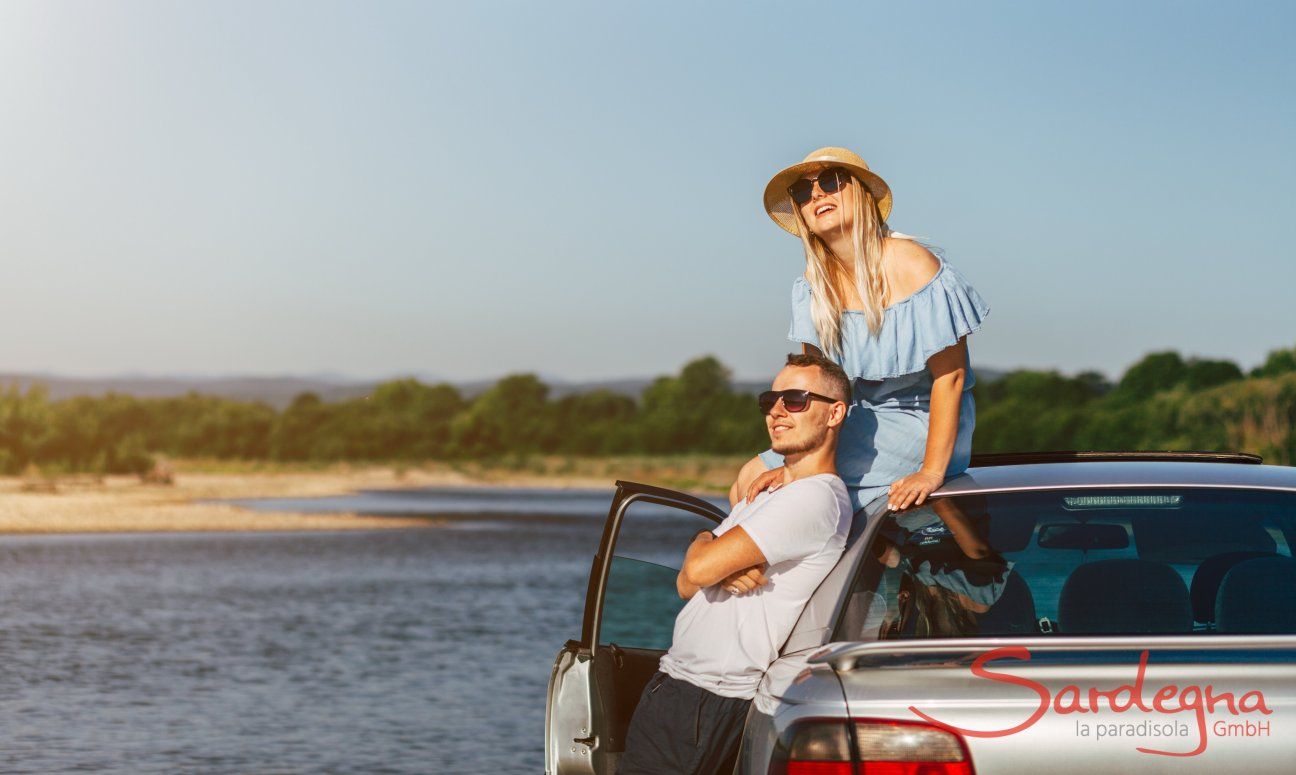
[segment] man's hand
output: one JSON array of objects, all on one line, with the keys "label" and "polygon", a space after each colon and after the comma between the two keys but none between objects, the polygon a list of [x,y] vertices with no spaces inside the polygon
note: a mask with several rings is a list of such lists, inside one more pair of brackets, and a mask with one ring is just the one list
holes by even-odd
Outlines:
[{"label": "man's hand", "polygon": [[893,483],[889,489],[889,509],[897,511],[905,509],[912,505],[922,505],[928,496],[944,482],[943,476],[920,470]]},{"label": "man's hand", "polygon": [[755,497],[768,488],[772,493],[785,483],[787,471],[785,465],[780,467],[768,470],[758,476],[749,486],[745,495],[746,502],[750,503]]},{"label": "man's hand", "polygon": [[735,595],[749,593],[767,584],[769,579],[762,572],[768,567],[764,564],[760,564],[734,573],[722,581],[720,586],[727,591]]}]

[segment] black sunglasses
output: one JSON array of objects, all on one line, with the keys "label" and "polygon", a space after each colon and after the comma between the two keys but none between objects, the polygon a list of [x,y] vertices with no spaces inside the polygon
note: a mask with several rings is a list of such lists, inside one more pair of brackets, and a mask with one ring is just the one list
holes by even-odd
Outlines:
[{"label": "black sunglasses", "polygon": [[817,181],[821,190],[826,194],[831,194],[836,192],[851,180],[851,175],[844,167],[831,167],[824,169],[816,178],[800,178],[788,187],[788,192],[798,206],[808,203],[813,197],[813,184]]},{"label": "black sunglasses", "polygon": [[758,403],[762,414],[769,414],[781,398],[784,406],[789,413],[796,413],[804,411],[808,408],[812,400],[820,400],[830,403],[835,403],[840,400],[806,390],[791,389],[779,391],[764,391],[758,397]]}]

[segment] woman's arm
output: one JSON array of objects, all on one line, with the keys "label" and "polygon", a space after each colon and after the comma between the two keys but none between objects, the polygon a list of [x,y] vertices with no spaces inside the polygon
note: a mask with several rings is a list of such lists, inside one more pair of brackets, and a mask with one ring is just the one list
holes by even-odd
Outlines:
[{"label": "woman's arm", "polygon": [[911,505],[921,505],[929,494],[942,484],[952,455],[957,436],[961,398],[965,380],[967,360],[966,341],[964,336],[955,344],[931,356],[927,362],[933,378],[930,402],[929,428],[923,463],[919,471],[893,483],[890,490],[890,507],[894,510],[906,509]]},{"label": "woman's arm", "polygon": [[758,455],[747,462],[740,470],[736,479],[729,492],[729,501],[731,507],[735,506],[744,496],[753,483],[768,470]]},{"label": "woman's arm", "polygon": [[961,399],[966,377],[967,353],[965,336],[955,344],[933,355],[927,362],[933,377],[928,438],[924,456],[923,469],[936,473],[943,478],[949,464],[956,441]]}]

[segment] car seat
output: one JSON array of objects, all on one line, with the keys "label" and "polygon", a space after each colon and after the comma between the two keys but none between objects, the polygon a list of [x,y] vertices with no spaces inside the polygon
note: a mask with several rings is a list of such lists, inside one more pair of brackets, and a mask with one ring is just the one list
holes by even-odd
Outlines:
[{"label": "car seat", "polygon": [[1029,585],[1015,569],[1007,572],[1004,590],[1001,596],[987,612],[976,615],[980,635],[1007,635],[1036,634],[1038,630],[1035,604]]},{"label": "car seat", "polygon": [[1296,633],[1296,561],[1289,557],[1271,556],[1244,560],[1229,570],[1220,585],[1215,617],[1219,633]]},{"label": "car seat", "polygon": [[1238,551],[1221,553],[1208,558],[1199,565],[1194,574],[1190,586],[1190,593],[1194,619],[1205,624],[1213,624],[1216,620],[1216,606],[1219,589],[1225,575],[1236,565],[1244,561],[1261,557],[1276,556],[1272,552],[1250,551]]},{"label": "car seat", "polygon": [[1138,634],[1191,632],[1193,620],[1189,591],[1179,574],[1168,564],[1140,559],[1111,559],[1082,564],[1071,573],[1063,586],[1058,605],[1059,629],[1063,634]]}]

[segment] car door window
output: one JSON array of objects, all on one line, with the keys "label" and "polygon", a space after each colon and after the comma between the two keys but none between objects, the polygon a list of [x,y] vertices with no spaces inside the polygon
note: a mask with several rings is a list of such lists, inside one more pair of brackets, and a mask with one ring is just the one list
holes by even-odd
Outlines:
[{"label": "car door window", "polygon": [[599,642],[626,648],[667,650],[670,646],[675,618],[686,602],[677,595],[676,579],[687,549],[696,533],[716,526],[713,520],[684,511],[644,501],[629,503],[621,524],[606,584]]},{"label": "car door window", "polygon": [[667,650],[670,646],[675,618],[686,601],[679,598],[675,586],[678,568],[618,556],[613,558],[606,591],[602,641],[625,647]]}]

